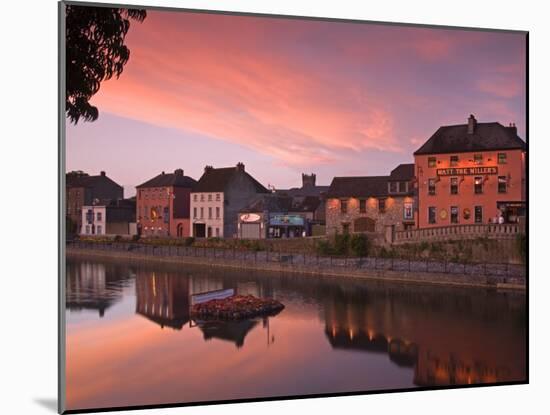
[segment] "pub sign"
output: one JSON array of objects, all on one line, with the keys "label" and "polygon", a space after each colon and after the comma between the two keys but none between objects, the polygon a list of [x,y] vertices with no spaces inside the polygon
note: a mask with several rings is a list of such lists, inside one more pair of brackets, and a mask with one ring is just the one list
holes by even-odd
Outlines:
[{"label": "pub sign", "polygon": [[457,168],[453,168],[437,169],[437,176],[453,176],[476,175],[494,175],[498,174],[498,167],[494,166],[495,167],[475,167]]}]

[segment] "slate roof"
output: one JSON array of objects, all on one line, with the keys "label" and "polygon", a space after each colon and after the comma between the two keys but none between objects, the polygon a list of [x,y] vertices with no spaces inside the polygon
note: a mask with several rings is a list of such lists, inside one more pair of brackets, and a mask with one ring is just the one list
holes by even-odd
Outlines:
[{"label": "slate roof", "polygon": [[292,206],[290,211],[295,212],[314,212],[318,208],[321,203],[321,200],[319,196],[306,196],[304,197],[296,197],[292,199]]},{"label": "slate roof", "polygon": [[162,172],[162,173],[136,187],[137,188],[165,187],[171,187],[169,186],[180,187],[193,188],[197,182],[192,178],[188,176],[184,176],[183,174],[170,173],[166,173]]},{"label": "slate roof", "polygon": [[66,174],[66,187],[75,187],[94,188],[101,185],[105,183],[110,183],[115,185],[122,189],[122,186],[115,182],[107,176],[103,174],[98,175],[94,176],[85,175],[75,176],[70,174]]},{"label": "slate roof", "polygon": [[418,155],[452,153],[482,151],[493,150],[526,149],[526,143],[517,135],[517,131],[515,127],[506,127],[496,121],[489,123],[476,123],[475,129],[473,134],[468,134],[468,124],[445,126],[440,127],[413,155]]},{"label": "slate roof", "polygon": [[252,182],[258,193],[269,193],[271,192],[255,179],[248,173],[235,167],[228,167],[224,168],[210,168],[206,170],[197,183],[192,192],[223,192],[233,177],[237,174],[243,174]]},{"label": "slate roof", "polygon": [[330,186],[327,196],[328,198],[349,197],[378,197],[387,196],[388,192],[388,187],[387,183],[390,177],[391,176],[364,176],[362,177],[335,177]]},{"label": "slate roof", "polygon": [[262,194],[256,198],[247,206],[240,210],[240,212],[245,213],[252,213],[268,211],[269,212],[288,212],[292,205],[292,199],[291,197],[274,194]]},{"label": "slate roof", "polygon": [[283,195],[284,194],[290,196],[319,196],[323,193],[327,193],[329,186],[320,185],[318,186],[307,186],[299,188],[297,187],[288,189],[284,189],[276,190],[276,193]]},{"label": "slate roof", "polygon": [[413,179],[415,171],[415,166],[413,162],[409,164],[401,164],[391,171],[389,181],[409,181]]}]

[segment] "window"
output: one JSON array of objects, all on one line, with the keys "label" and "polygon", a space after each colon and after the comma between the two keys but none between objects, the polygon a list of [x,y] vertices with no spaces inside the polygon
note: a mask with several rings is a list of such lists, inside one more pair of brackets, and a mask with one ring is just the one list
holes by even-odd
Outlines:
[{"label": "window", "polygon": [[90,209],[88,209],[86,213],[86,222],[89,223],[93,223],[93,211]]},{"label": "window", "polygon": [[366,213],[366,201],[365,199],[361,199],[359,202],[359,207],[360,213]]},{"label": "window", "polygon": [[474,193],[477,194],[482,194],[483,192],[483,178],[481,177],[475,177],[474,180]]},{"label": "window", "polygon": [[379,211],[380,213],[384,213],[386,209],[386,200],[384,199],[379,199],[378,201],[378,205]]},{"label": "window", "polygon": [[458,164],[459,159],[458,156],[454,155],[455,156],[450,156],[450,166],[452,167],[456,167]]},{"label": "window", "polygon": [[350,224],[348,223],[343,223],[342,226],[344,235],[345,234],[349,234],[350,230]]},{"label": "window", "polygon": [[475,219],[475,223],[482,223],[483,221],[483,211],[482,206],[475,206],[474,213]]},{"label": "window", "polygon": [[431,206],[433,207],[428,207],[428,223],[431,224],[435,224],[436,222],[436,207],[435,207]]},{"label": "window", "polygon": [[102,214],[101,212],[97,212],[96,215],[96,220],[98,221],[102,221]]},{"label": "window", "polygon": [[392,193],[397,193],[398,191],[398,182],[389,182],[389,192]]},{"label": "window", "polygon": [[200,217],[201,219],[204,218],[204,209],[202,206],[200,209]]},{"label": "window", "polygon": [[404,205],[404,209],[403,216],[404,220],[412,220],[413,218],[413,203],[411,202],[405,202]]},{"label": "window", "polygon": [[456,177],[452,177],[450,180],[450,193],[454,195],[458,194],[458,178]]},{"label": "window", "polygon": [[102,227],[103,226],[99,225],[97,227],[97,234],[102,234]]},{"label": "window", "polygon": [[215,236],[218,237],[220,236],[219,228],[215,228]]},{"label": "window", "polygon": [[212,194],[208,194],[208,201],[212,201]]},{"label": "window", "polygon": [[450,221],[455,224],[458,223],[459,215],[459,210],[457,206],[451,206],[450,211]]},{"label": "window", "polygon": [[197,202],[198,200],[198,195],[196,194],[194,194],[193,197],[194,202]]},{"label": "window", "polygon": [[193,218],[197,218],[197,209],[195,206],[193,209]]},{"label": "window", "polygon": [[348,201],[346,200],[342,200],[340,201],[341,205],[341,213],[347,213]]},{"label": "window", "polygon": [[477,165],[481,165],[483,162],[483,158],[481,153],[476,153],[478,154],[474,154],[474,163]]},{"label": "window", "polygon": [[407,191],[408,185],[407,187],[407,182],[399,182],[399,192],[402,193],[406,193]]},{"label": "window", "polygon": [[428,167],[432,168],[435,167],[436,167],[436,157],[428,157]]},{"label": "window", "polygon": [[211,219],[212,219],[212,207],[209,207],[208,210],[208,218]]},{"label": "window", "polygon": [[217,193],[216,196],[216,201],[220,201],[221,199],[221,197],[219,193]]},{"label": "window", "polygon": [[218,207],[216,207],[216,219],[219,219],[220,217],[220,208]]},{"label": "window", "polygon": [[506,176],[499,176],[498,179],[498,193],[506,193],[507,191],[507,183]]},{"label": "window", "polygon": [[88,225],[86,225],[85,229],[86,229],[85,233],[88,234],[90,234],[90,226]]},{"label": "window", "polygon": [[436,193],[435,179],[431,178],[433,179],[428,179],[428,194],[431,195],[435,195]]},{"label": "window", "polygon": [[201,202],[205,201],[204,200],[204,194],[201,194],[200,197]]},{"label": "window", "polygon": [[507,162],[507,154],[505,153],[498,153],[497,160],[498,164],[506,164]]}]

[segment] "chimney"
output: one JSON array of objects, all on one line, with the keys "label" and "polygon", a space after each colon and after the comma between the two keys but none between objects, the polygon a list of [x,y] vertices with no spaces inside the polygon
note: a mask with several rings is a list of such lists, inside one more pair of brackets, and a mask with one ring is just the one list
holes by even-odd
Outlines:
[{"label": "chimney", "polygon": [[209,171],[213,170],[213,166],[209,165],[206,165],[204,169],[204,171],[205,173]]},{"label": "chimney", "polygon": [[102,176],[106,176],[106,172],[105,171],[101,171],[100,174]]},{"label": "chimney", "polygon": [[163,171],[162,170],[161,175],[164,175],[165,173],[165,171]]},{"label": "chimney", "polygon": [[183,176],[184,172],[183,169],[176,169],[174,172],[175,175],[178,176]]},{"label": "chimney", "polygon": [[477,123],[477,121],[475,117],[471,114],[468,119],[468,134],[474,134]]},{"label": "chimney", "polygon": [[243,172],[245,171],[245,166],[242,162],[238,162],[236,166],[237,170]]},{"label": "chimney", "polygon": [[516,123],[510,123],[508,128],[511,130],[514,135],[517,135],[517,128],[515,124]]},{"label": "chimney", "polygon": [[316,181],[316,174],[310,174],[310,175],[302,173],[302,186],[303,188],[308,187],[315,187]]}]

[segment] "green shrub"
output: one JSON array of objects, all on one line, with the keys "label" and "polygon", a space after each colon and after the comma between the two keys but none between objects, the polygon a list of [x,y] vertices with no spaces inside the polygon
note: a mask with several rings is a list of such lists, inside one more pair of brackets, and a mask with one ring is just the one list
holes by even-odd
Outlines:
[{"label": "green shrub", "polygon": [[323,256],[332,255],[332,247],[329,241],[324,239],[317,241],[316,248],[316,250],[318,254]]},{"label": "green shrub", "polygon": [[363,234],[354,234],[351,238],[350,245],[351,251],[353,255],[361,257],[362,256],[367,256],[369,251],[369,241],[367,235]]},{"label": "green shrub", "polygon": [[348,233],[342,234],[336,233],[334,237],[334,244],[333,251],[335,255],[347,255],[349,252],[350,239],[350,235]]}]

